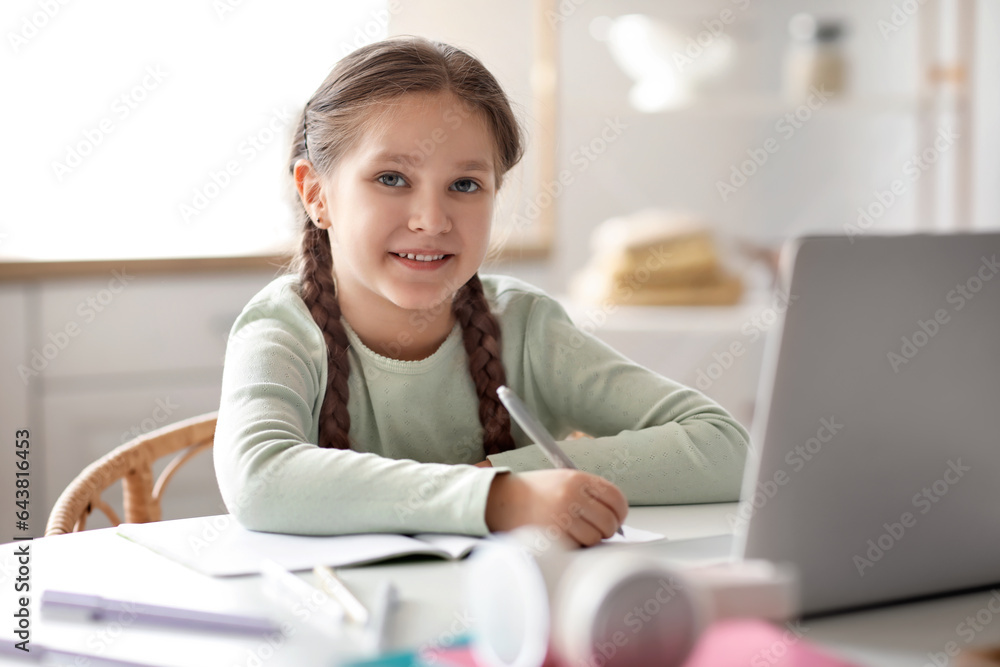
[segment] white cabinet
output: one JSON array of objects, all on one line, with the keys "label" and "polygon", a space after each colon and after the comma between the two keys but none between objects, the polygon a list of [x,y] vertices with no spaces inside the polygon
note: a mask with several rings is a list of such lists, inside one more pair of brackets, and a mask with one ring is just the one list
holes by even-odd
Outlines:
[{"label": "white cabinet", "polygon": [[[226,342],[232,322],[252,296],[277,275],[278,268],[152,273],[127,268],[131,263],[118,269],[111,265],[76,276],[7,280],[0,289],[0,311],[6,315],[0,348],[0,371],[3,375],[3,398],[0,408],[6,455],[0,456],[0,496],[13,506],[13,450],[10,443],[17,428],[31,432],[31,535],[42,535],[51,508],[61,492],[85,466],[140,433],[218,408]],[[224,512],[209,452],[188,463],[171,481],[163,503],[164,518]],[[120,514],[122,501],[119,484],[106,491],[103,498]],[[96,513],[87,525],[100,527],[108,523]],[[1,542],[11,539],[4,531]]]},{"label": "white cabinet", "polygon": [[48,342],[51,332],[58,332],[75,325],[80,331],[44,372],[46,380],[85,376],[102,378],[143,373],[177,373],[185,371],[220,367],[230,326],[251,296],[262,287],[274,274],[226,275],[201,274],[172,276],[133,274],[116,270],[97,279],[45,282],[39,288],[41,342]]}]

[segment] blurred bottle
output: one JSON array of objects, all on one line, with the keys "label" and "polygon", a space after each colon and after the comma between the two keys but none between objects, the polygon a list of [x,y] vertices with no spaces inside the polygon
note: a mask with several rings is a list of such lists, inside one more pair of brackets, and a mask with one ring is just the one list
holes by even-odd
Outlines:
[{"label": "blurred bottle", "polygon": [[789,23],[789,30],[792,40],[787,50],[785,64],[784,95],[789,102],[798,104],[806,101],[816,88],[831,96],[843,95],[846,91],[848,74],[843,42],[846,30],[843,21],[836,19],[818,19],[810,14],[801,13],[794,16]]},{"label": "blurred bottle", "polygon": [[710,622],[718,619],[756,617],[780,621],[794,617],[798,609],[798,579],[790,569],[756,560],[710,567],[680,568],[651,554],[625,549],[570,550],[540,529],[526,527],[492,540],[476,551],[469,563],[466,591],[469,609],[477,624],[473,644],[478,660],[489,667],[570,667],[680,667]]}]

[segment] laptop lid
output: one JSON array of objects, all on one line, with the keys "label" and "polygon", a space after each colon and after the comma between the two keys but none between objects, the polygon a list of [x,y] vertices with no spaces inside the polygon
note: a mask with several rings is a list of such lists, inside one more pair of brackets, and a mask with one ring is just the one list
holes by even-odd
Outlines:
[{"label": "laptop lid", "polygon": [[736,552],[744,557],[793,562],[801,572],[803,613],[829,612],[1000,582],[1000,262],[1000,233],[853,237],[813,236],[790,242],[782,256],[782,276],[791,301],[780,328],[767,342],[752,440],[757,451],[748,467],[736,524]]}]

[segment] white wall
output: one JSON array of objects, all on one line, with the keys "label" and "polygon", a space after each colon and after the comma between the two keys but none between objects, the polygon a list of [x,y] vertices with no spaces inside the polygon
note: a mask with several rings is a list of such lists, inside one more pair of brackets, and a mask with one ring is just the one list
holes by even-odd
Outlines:
[{"label": "white wall", "polygon": [[991,0],[978,0],[976,4],[977,18],[977,66],[973,74],[975,93],[973,120],[977,140],[973,147],[975,161],[976,185],[974,192],[975,226],[996,228],[1000,223],[1000,132],[1000,88],[996,74],[1000,69],[1000,5]]},{"label": "white wall", "polygon": [[[560,121],[557,130],[560,168],[571,169],[574,181],[557,200],[558,233],[551,264],[505,263],[498,268],[533,281],[552,291],[564,291],[570,275],[589,257],[589,234],[602,220],[651,206],[695,212],[705,217],[720,233],[769,240],[804,231],[840,232],[901,176],[916,146],[917,21],[908,17],[897,30],[887,31],[878,22],[891,20],[894,1],[818,0],[808,6],[817,15],[844,18],[848,24],[849,98],[827,104],[798,129],[775,125],[796,106],[782,106],[779,97],[789,18],[803,7],[792,0],[747,3],[722,0],[699,2],[635,0],[590,0],[584,3],[562,2],[568,10],[560,24]],[[726,30],[738,42],[737,60],[716,91],[721,101],[691,110],[645,114],[631,110],[625,98],[631,82],[613,61],[606,44],[593,39],[588,29],[593,18],[643,12],[658,16],[693,38],[727,7],[737,18]],[[469,47],[487,62],[523,109],[531,110],[527,56],[531,49],[530,0],[479,4],[422,1],[406,3],[390,24],[390,33],[415,32]],[[1000,198],[993,186],[1000,170],[1000,140],[995,122],[1000,102],[993,76],[999,56],[995,38],[1000,22],[995,4],[979,0],[978,39],[981,64],[976,77],[977,157],[976,226],[997,226]],[[717,185],[770,136],[781,146],[746,184],[724,202]],[[869,229],[874,232],[914,228],[917,218],[919,180],[906,182],[906,190]],[[581,159],[580,147],[596,140],[614,119],[624,128],[595,161]],[[737,102],[749,95],[770,96],[764,106]]]}]

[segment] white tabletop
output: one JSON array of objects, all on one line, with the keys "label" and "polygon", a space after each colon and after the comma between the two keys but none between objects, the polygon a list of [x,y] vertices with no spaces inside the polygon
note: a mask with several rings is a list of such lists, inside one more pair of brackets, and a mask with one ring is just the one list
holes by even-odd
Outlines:
[{"label": "white tabletop", "polygon": [[[140,602],[249,614],[280,614],[261,591],[259,577],[211,578],[196,572],[116,535],[115,529],[102,529],[30,542],[31,642],[70,651],[155,665],[297,665],[332,665],[356,643],[356,637],[327,637],[300,623],[293,623],[288,637],[223,634],[197,630],[169,630],[122,620],[88,622],[40,615],[39,596],[45,588],[91,593]],[[994,621],[989,604],[994,598],[990,590],[804,621],[801,626],[808,640],[860,665],[909,667],[935,663],[934,658],[944,659],[950,641],[959,648],[1000,643],[1000,613]],[[340,569],[343,580],[366,603],[373,599],[378,584],[387,578],[398,586],[401,601],[389,627],[388,649],[423,648],[443,643],[474,628],[464,603],[462,585],[465,562],[409,561]],[[731,504],[706,505],[632,508],[627,522],[631,526],[660,532],[673,539],[728,533],[725,517],[735,506]],[[0,613],[6,621],[0,625],[0,638],[14,640],[11,619],[20,594],[13,591],[19,569],[13,553],[20,543],[0,545]],[[52,664],[76,664],[70,659]],[[301,575],[312,582],[312,573]]]}]

